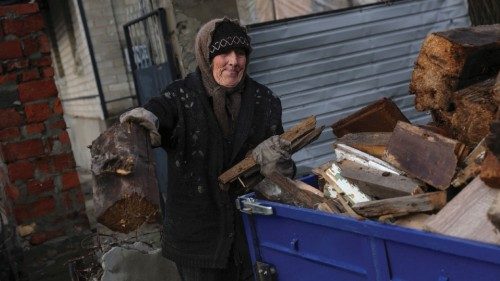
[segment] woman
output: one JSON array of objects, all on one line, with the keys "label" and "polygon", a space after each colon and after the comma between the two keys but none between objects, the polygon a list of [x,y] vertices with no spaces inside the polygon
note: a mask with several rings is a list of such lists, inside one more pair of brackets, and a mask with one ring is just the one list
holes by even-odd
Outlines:
[{"label": "woman", "polygon": [[165,149],[169,157],[168,166],[169,181],[164,203],[164,236],[162,242],[164,256],[176,263],[182,279],[186,281],[197,280],[252,280],[252,270],[240,216],[234,205],[234,199],[245,191],[241,186],[231,186],[228,191],[221,191],[216,178],[224,171],[243,159],[252,150],[262,167],[271,165],[274,169],[277,162],[283,174],[292,175],[294,166],[287,152],[282,149],[284,144],[276,135],[283,133],[281,117],[281,102],[269,89],[250,78],[246,73],[251,48],[250,41],[245,29],[235,20],[225,18],[210,21],[201,28],[196,39],[195,50],[198,69],[184,79],[173,82],[159,97],[152,98],[143,108],[134,109],[122,115],[120,121],[135,121],[150,129],[152,143]]}]

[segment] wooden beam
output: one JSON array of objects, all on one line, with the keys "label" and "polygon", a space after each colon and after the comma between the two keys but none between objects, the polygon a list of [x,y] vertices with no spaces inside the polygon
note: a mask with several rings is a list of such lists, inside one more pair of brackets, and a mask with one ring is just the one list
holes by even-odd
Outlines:
[{"label": "wooden beam", "polygon": [[[280,137],[285,140],[292,142],[292,149],[295,145],[296,148],[307,145],[304,141],[304,137],[308,137],[314,141],[314,136],[309,136],[308,133],[313,132],[313,134],[316,138],[320,135],[316,135],[318,131],[314,129],[316,125],[316,119],[314,116],[310,116],[282,134]],[[253,158],[252,155],[248,155],[248,156],[238,163],[220,175],[218,178],[220,184],[223,189],[225,188],[225,185],[236,180],[239,176],[245,173],[258,165]],[[296,143],[302,141],[300,145]]]},{"label": "wooden beam", "polygon": [[402,122],[398,122],[391,137],[385,154],[383,159],[391,164],[404,171],[410,176],[418,179],[443,191],[448,188],[455,174],[458,160],[463,154],[465,150],[465,146],[456,140],[450,139],[430,131]]},{"label": "wooden beam", "polygon": [[383,155],[390,138],[391,134],[390,132],[362,132],[360,133],[350,133],[345,135],[338,139],[337,138],[337,143],[342,143],[349,146],[369,154],[376,157],[381,158]]},{"label": "wooden beam", "polygon": [[414,213],[438,210],[442,208],[446,203],[446,193],[442,191],[435,192],[420,194],[412,196],[406,196],[381,200],[358,203],[352,207],[355,212],[366,217],[377,217],[390,214],[409,213]]},{"label": "wooden beam", "polygon": [[494,200],[500,193],[500,189],[494,189],[487,186],[477,177],[469,184],[457,195],[439,212],[428,220],[424,228],[425,230],[446,235],[475,240],[490,243],[500,243],[500,233],[490,221],[487,216],[487,212]]}]

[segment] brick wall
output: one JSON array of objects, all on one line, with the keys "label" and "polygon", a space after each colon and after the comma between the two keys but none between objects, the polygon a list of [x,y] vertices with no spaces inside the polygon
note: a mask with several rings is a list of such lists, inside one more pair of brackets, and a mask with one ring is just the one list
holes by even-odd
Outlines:
[{"label": "brick wall", "polygon": [[48,37],[44,31],[45,25],[44,20],[36,4],[19,4],[0,7],[0,138],[3,161],[7,166],[9,181],[4,190],[13,205],[13,215],[18,225],[34,225],[34,232],[25,233],[24,241],[34,246],[57,237],[76,234],[88,227],[88,220],[85,213],[84,201],[65,123],[61,104],[55,84]]}]

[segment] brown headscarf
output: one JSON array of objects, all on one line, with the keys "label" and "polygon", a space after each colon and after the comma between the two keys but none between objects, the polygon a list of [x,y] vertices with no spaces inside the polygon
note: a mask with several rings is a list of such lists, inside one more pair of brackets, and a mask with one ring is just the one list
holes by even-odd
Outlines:
[{"label": "brown headscarf", "polygon": [[[246,73],[238,85],[234,88],[229,89],[218,84],[213,77],[209,55],[209,46],[212,40],[212,36],[218,24],[225,20],[228,20],[239,25],[238,20],[224,18],[220,18],[209,21],[201,27],[197,35],[195,43],[195,51],[196,61],[201,72],[204,87],[208,95],[212,97],[213,101],[213,110],[224,135],[227,137],[232,133],[241,105],[241,95],[244,89]],[[248,64],[248,55],[247,57],[247,66]]]}]

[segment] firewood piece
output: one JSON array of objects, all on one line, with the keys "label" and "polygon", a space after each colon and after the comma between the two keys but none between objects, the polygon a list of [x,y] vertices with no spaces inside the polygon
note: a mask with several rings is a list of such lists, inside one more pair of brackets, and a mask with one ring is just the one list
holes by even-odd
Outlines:
[{"label": "firewood piece", "polygon": [[490,208],[489,209],[487,214],[490,221],[499,231],[500,229],[500,193],[499,193],[494,200]]},{"label": "firewood piece", "polygon": [[392,132],[397,122],[400,121],[409,122],[407,118],[402,113],[394,102],[386,97],[365,107],[349,116],[338,121],[331,126],[334,134],[338,137],[342,137],[348,133],[371,132]]},{"label": "firewood piece", "polygon": [[500,188],[500,160],[493,155],[494,154],[489,151],[488,151],[484,160],[481,166],[480,178],[485,184],[493,188]]},{"label": "firewood piece", "polygon": [[363,192],[361,190],[359,187],[342,176],[340,167],[334,162],[332,162],[331,166],[325,171],[330,177],[341,192],[339,193],[344,195],[344,197],[351,205],[357,203],[371,201],[372,198]]},{"label": "firewood piece", "polygon": [[366,202],[358,203],[352,206],[354,211],[363,216],[368,217],[375,217],[392,214],[405,213],[414,213],[438,210],[442,208],[446,203],[446,193],[442,191],[426,193],[412,196],[406,196],[386,199]]},{"label": "firewood piece", "polygon": [[[257,164],[251,155],[248,156],[238,163],[223,173],[218,177],[219,182],[222,188],[228,183],[232,182],[238,178],[241,175],[254,168]],[[292,147],[297,146],[296,142],[309,133],[315,129],[316,123],[316,119],[314,116],[310,116],[279,136],[283,139],[292,142]]]},{"label": "firewood piece", "polygon": [[339,164],[342,176],[355,184],[366,194],[370,196],[382,199],[419,194],[424,192],[421,187],[421,183],[406,177],[378,170],[347,160],[342,160]]},{"label": "firewood piece", "polygon": [[424,228],[425,222],[429,219],[430,215],[425,213],[416,213],[414,214],[409,214],[409,215],[398,218],[394,223],[396,225],[414,229],[423,230]]},{"label": "firewood piece", "polygon": [[493,201],[500,193],[500,189],[495,189],[487,187],[481,180],[478,176],[468,185],[444,207],[441,211],[429,218],[424,228],[425,230],[437,233],[490,243],[500,243],[500,232],[497,231],[492,223],[488,220],[487,213]]},{"label": "firewood piece", "polygon": [[464,168],[459,171],[454,178],[451,185],[455,187],[459,187],[463,186],[468,183],[480,173],[481,169],[481,163],[483,162],[486,152],[485,142],[484,138],[465,159],[463,162]]},{"label": "firewood piece", "polygon": [[318,209],[318,207],[322,210],[331,213],[339,213],[339,211],[335,209],[330,207],[330,205],[326,203],[329,200],[319,191],[311,192],[310,188],[304,188],[305,183],[298,183],[295,181],[284,176],[277,172],[273,172],[265,177],[277,185],[287,193],[291,195],[291,202],[286,202],[296,206],[304,207],[312,209]]},{"label": "firewood piece", "polygon": [[497,73],[500,62],[500,24],[455,29],[442,32],[433,33],[427,36],[423,43],[415,65],[410,84],[410,92],[415,95],[415,106],[417,110],[423,111],[433,109],[447,110],[451,107],[453,92]]},{"label": "firewood piece", "polygon": [[156,218],[159,201],[156,177],[151,146],[146,131],[134,123],[127,123],[123,124],[117,124],[111,127],[92,142],[91,148],[92,164],[92,171],[96,178],[96,184],[93,188],[94,205],[97,221],[112,230],[125,233],[135,230],[143,224]]},{"label": "firewood piece", "polygon": [[321,125],[321,127],[316,128],[308,133],[302,137],[292,142],[292,153],[294,153],[300,150],[317,139],[318,139],[325,127]]},{"label": "firewood piece", "polygon": [[461,156],[457,157],[457,155],[463,155],[465,146],[457,141],[403,122],[399,122],[392,135],[383,159],[406,172],[411,176],[421,180],[441,190],[445,190],[449,187],[457,166],[458,160]]},{"label": "firewood piece", "polygon": [[371,167],[375,169],[394,174],[403,175],[404,173],[383,160],[379,159],[361,151],[341,143],[335,143],[334,146],[335,155],[338,162],[345,160],[352,161],[365,166]]},{"label": "firewood piece", "polygon": [[353,133],[347,134],[343,136],[337,140],[338,143],[342,143],[352,147],[376,157],[382,157],[385,150],[391,134],[390,132],[362,132],[360,133]]},{"label": "firewood piece", "polygon": [[318,167],[312,169],[312,172],[317,175],[323,178],[330,186],[334,188],[338,196],[336,198],[341,204],[342,206],[345,210],[346,214],[354,218],[359,219],[363,219],[363,217],[357,214],[351,207],[347,201],[342,195],[342,191],[337,185],[332,177],[325,171],[331,166],[332,162],[328,162]]}]

